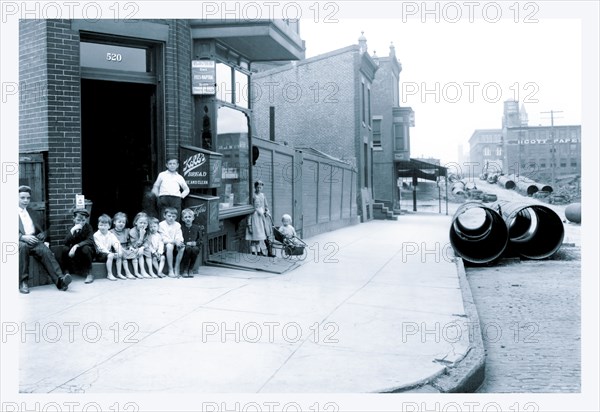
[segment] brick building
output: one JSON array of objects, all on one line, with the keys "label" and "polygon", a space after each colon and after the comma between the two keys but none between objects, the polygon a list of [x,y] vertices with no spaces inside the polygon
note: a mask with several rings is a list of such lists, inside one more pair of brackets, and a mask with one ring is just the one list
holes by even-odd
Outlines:
[{"label": "brick building", "polygon": [[400,175],[399,170],[404,168],[401,163],[410,163],[410,127],[414,127],[414,111],[409,107],[400,107],[399,84],[399,79],[402,68],[396,57],[395,48],[392,43],[389,51],[389,55],[385,57],[375,57],[378,67],[373,84],[373,116],[372,120],[373,134],[373,174],[375,178],[373,188],[374,198],[389,208],[399,209],[400,193],[398,185]]},{"label": "brick building", "polygon": [[363,220],[372,218],[373,188],[372,123],[372,85],[377,67],[376,63],[367,51],[366,39],[362,35],[357,45],[352,45],[317,56],[255,73],[252,77],[254,117],[255,123],[254,132],[257,137],[287,144],[296,148],[308,148],[346,162],[357,168],[356,191],[359,195],[358,207]]},{"label": "brick building", "polygon": [[[476,129],[469,140],[470,148],[470,159],[468,164],[459,164],[462,173],[464,177],[473,172],[477,177],[486,170],[490,172],[503,170],[504,158],[502,131],[501,129]],[[471,178],[475,176],[467,176]]]},{"label": "brick building", "polygon": [[152,212],[153,205],[148,202],[148,193],[159,172],[165,169],[166,160],[171,157],[180,157],[180,173],[190,179],[191,158],[200,171],[194,175],[208,174],[208,179],[188,180],[193,194],[188,203],[199,210],[210,238],[221,239],[224,248],[234,247],[241,241],[238,224],[253,209],[249,204],[252,187],[251,151],[252,121],[251,104],[245,96],[249,93],[251,66],[256,61],[296,60],[304,57],[304,45],[299,36],[297,23],[271,20],[252,21],[190,20],[119,20],[21,20],[19,30],[20,81],[21,85],[19,146],[21,165],[20,182],[34,186],[33,199],[49,225],[51,238],[58,239],[71,221],[69,210],[73,207],[76,194],[82,194],[93,202],[91,223],[95,225],[98,214],[125,211],[131,219],[142,208]]},{"label": "brick building", "polygon": [[550,183],[554,180],[575,179],[581,176],[581,125],[539,126],[529,126],[527,114],[523,105],[519,108],[518,101],[504,101],[504,111],[502,121],[502,129],[494,129],[476,130],[469,141],[470,147],[470,160],[483,170],[486,164],[507,174],[515,174],[524,175],[534,180],[544,183]]}]

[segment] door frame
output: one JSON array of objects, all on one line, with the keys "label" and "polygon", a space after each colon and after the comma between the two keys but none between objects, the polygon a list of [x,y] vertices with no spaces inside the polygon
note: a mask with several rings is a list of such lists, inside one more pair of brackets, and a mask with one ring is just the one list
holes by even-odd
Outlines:
[{"label": "door frame", "polygon": [[80,67],[81,72],[80,79],[101,80],[118,82],[150,84],[155,86],[154,92],[151,98],[150,116],[151,120],[150,128],[151,132],[150,141],[152,156],[151,161],[150,180],[155,180],[163,165],[166,154],[165,94],[163,81],[165,68],[164,55],[165,42],[126,38],[109,35],[81,31],[79,41],[127,47],[146,48],[149,52],[150,72],[137,72],[118,70],[112,70],[100,68]]}]

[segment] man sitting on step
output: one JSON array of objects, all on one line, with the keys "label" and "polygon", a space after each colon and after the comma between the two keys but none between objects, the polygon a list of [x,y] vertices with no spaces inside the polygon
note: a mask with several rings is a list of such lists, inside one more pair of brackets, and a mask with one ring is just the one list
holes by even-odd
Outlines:
[{"label": "man sitting on step", "polygon": [[21,293],[25,294],[29,293],[29,257],[32,256],[38,260],[44,267],[58,289],[66,291],[71,281],[70,275],[63,275],[61,268],[54,255],[47,245],[45,244],[46,234],[41,228],[39,222],[30,215],[27,209],[31,199],[31,188],[27,186],[19,186],[19,289]]}]

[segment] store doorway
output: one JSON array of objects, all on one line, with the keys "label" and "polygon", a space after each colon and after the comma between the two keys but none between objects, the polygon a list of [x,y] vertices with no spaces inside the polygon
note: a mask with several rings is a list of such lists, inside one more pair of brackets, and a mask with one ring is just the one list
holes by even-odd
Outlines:
[{"label": "store doorway", "polygon": [[127,214],[130,226],[135,215],[145,209],[153,214],[153,205],[149,205],[147,194],[151,187],[156,174],[156,151],[155,120],[156,116],[155,99],[155,85],[82,79],[81,90],[82,154],[82,186],[84,196],[93,202],[90,222],[95,228],[98,216],[105,213],[112,217],[117,212],[121,211]]}]

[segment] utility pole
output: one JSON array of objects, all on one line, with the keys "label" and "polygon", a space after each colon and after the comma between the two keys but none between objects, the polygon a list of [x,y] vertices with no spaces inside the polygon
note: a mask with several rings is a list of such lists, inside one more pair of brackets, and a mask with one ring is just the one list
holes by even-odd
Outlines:
[{"label": "utility pole", "polygon": [[555,183],[556,175],[555,177],[556,159],[556,153],[555,155],[556,150],[554,142],[555,138],[554,127],[554,113],[562,113],[562,111],[557,111],[552,110],[545,112],[540,112],[543,114],[550,114],[551,124],[551,181],[551,185],[554,189]]}]

